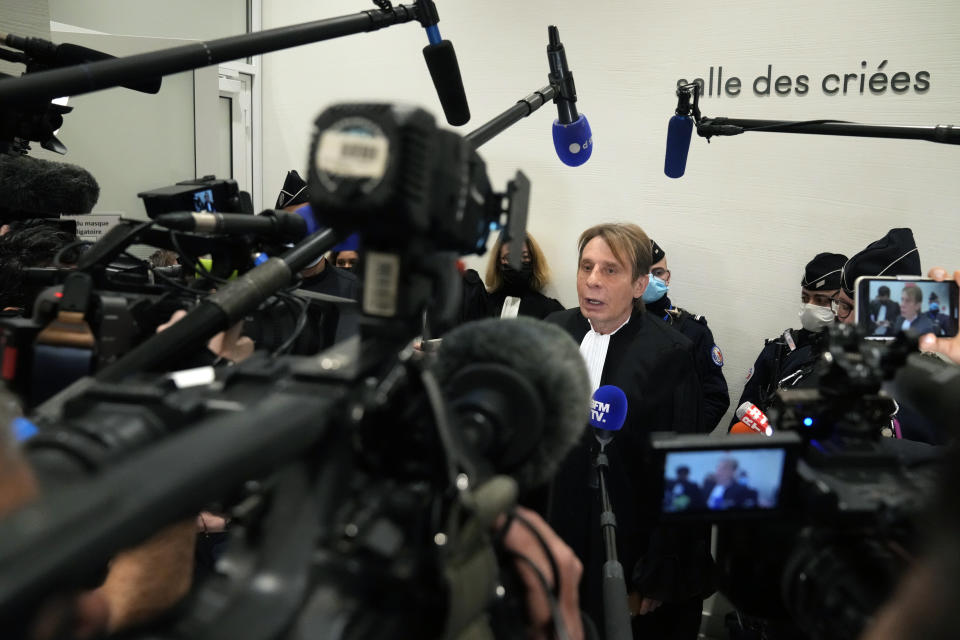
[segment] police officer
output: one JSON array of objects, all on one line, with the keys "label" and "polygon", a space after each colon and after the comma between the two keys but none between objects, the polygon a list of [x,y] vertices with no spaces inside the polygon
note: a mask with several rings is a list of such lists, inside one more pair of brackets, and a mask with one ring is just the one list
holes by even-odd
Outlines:
[{"label": "police officer", "polygon": [[[748,401],[765,412],[774,394],[778,389],[813,384],[813,370],[826,345],[826,328],[835,321],[835,314],[831,307],[831,299],[841,287],[842,268],[847,261],[846,255],[831,253],[820,253],[807,264],[801,283],[801,329],[788,329],[780,336],[766,341],[764,347],[747,375],[747,381],[737,407]],[[734,417],[730,427],[739,420]]]},{"label": "police officer", "polygon": [[679,331],[694,343],[695,363],[702,390],[704,402],[701,431],[707,433],[713,430],[719,423],[730,404],[728,388],[722,371],[723,355],[715,340],[704,316],[693,314],[684,309],[674,306],[667,295],[671,277],[663,249],[651,238],[652,257],[653,261],[650,274],[650,282],[643,295],[643,300],[648,311],[661,318],[675,329]]},{"label": "police officer", "polygon": [[[891,230],[882,238],[872,243],[849,259],[843,269],[840,289],[834,297],[834,307],[840,321],[849,324],[855,324],[856,290],[856,281],[859,277],[892,276],[912,276],[919,277],[922,272],[919,251],[912,232],[909,228],[896,228]],[[900,404],[889,425],[882,425],[881,434],[935,445],[944,444],[949,440],[949,433],[945,426],[932,423],[906,404]],[[887,335],[894,335],[898,329]]]}]

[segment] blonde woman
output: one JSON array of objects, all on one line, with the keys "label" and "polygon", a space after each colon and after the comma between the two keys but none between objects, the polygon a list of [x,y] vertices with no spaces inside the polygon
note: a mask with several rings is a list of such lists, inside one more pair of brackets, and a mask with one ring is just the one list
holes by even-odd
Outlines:
[{"label": "blonde woman", "polygon": [[[499,238],[490,253],[485,276],[486,288],[481,290],[479,282],[474,282],[473,292],[465,298],[465,320],[474,320],[489,317],[511,318],[521,315],[542,319],[554,312],[564,310],[560,302],[543,294],[542,289],[549,283],[550,273],[546,259],[539,245],[528,233],[522,249],[521,269],[514,269],[506,262],[510,245]],[[468,291],[471,278],[467,275],[465,284]]]}]

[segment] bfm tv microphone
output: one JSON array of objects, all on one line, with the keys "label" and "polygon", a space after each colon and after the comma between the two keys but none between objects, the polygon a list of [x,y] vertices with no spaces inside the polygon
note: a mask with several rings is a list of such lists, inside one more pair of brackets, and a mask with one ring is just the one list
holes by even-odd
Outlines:
[{"label": "bfm tv microphone", "polygon": [[749,402],[744,402],[738,408],[735,414],[740,422],[734,424],[730,431],[731,434],[736,433],[744,433],[759,434],[767,436],[772,436],[773,430],[769,423],[768,419],[762,411],[755,405]]},{"label": "bfm tv microphone", "polygon": [[[33,37],[22,37],[11,34],[0,34],[0,42],[21,51],[42,65],[52,68],[57,68],[104,60],[114,59],[115,56],[82,46],[69,43],[56,44],[50,41]],[[159,92],[161,85],[162,77],[156,76],[126,83],[120,86],[145,93],[154,94]]]},{"label": "bfm tv microphone", "polygon": [[423,50],[423,54],[447,121],[451,125],[457,126],[465,124],[471,119],[459,66],[453,46],[449,40],[443,40],[436,25],[439,20],[435,3],[431,0],[417,0],[417,5],[420,12],[419,20],[427,33],[429,44]]},{"label": "bfm tv microphone", "polygon": [[[434,367],[437,378],[444,382],[445,395],[454,409],[471,393],[478,394],[490,389],[496,392],[502,402],[491,421],[495,431],[484,439],[494,445],[480,451],[497,473],[508,473],[516,480],[522,492],[545,484],[551,479],[568,452],[580,439],[590,406],[589,377],[577,344],[561,328],[530,318],[519,317],[514,319],[487,319],[466,324],[445,334]],[[527,392],[523,394],[510,393],[504,384],[474,380],[467,384],[470,368],[479,365],[497,365],[511,382],[520,379]],[[531,415],[524,405],[534,403],[540,407],[539,419],[535,421],[518,417]],[[497,409],[493,402],[484,402],[487,410]],[[477,446],[474,438],[467,438],[468,442]]]},{"label": "bfm tv microphone", "polygon": [[320,229],[311,209],[309,205],[292,212],[269,210],[258,215],[237,214],[213,212],[176,212],[160,214],[153,218],[155,222],[169,229],[210,233],[266,236],[289,241],[297,241]]},{"label": "bfm tv microphone", "polygon": [[689,113],[689,104],[686,104],[682,95],[676,113],[669,119],[665,156],[664,173],[671,178],[678,178],[684,176],[694,122]]},{"label": "bfm tv microphone", "polygon": [[622,389],[613,385],[605,385],[600,387],[593,393],[592,400],[590,423],[596,430],[595,435],[602,444],[608,443],[613,437],[614,433],[622,428],[627,412],[627,398]]},{"label": "bfm tv microphone", "polygon": [[550,25],[548,29],[549,42],[547,48],[547,54],[550,70],[548,77],[550,83],[556,90],[554,101],[558,110],[558,119],[553,122],[553,139],[556,152],[563,163],[569,166],[581,166],[591,157],[593,147],[592,134],[589,123],[583,114],[578,114],[575,104],[577,99],[573,76],[567,64],[564,47],[560,40],[557,27]]}]

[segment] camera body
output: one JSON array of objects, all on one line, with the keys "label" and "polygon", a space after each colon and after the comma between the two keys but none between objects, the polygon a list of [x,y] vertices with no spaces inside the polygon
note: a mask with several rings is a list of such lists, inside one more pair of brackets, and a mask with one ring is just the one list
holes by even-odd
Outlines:
[{"label": "camera body", "polygon": [[898,406],[884,388],[917,348],[906,335],[886,344],[870,340],[853,327],[839,325],[830,329],[828,348],[818,366],[819,387],[779,390],[768,413],[773,435],[685,436],[660,435],[652,438],[648,463],[664,494],[659,516],[664,524],[716,524],[717,532],[716,558],[720,588],[742,614],[767,619],[791,619],[811,638],[857,637],[875,610],[885,601],[908,564],[909,552],[922,542],[918,522],[935,499],[937,451],[884,435]]}]

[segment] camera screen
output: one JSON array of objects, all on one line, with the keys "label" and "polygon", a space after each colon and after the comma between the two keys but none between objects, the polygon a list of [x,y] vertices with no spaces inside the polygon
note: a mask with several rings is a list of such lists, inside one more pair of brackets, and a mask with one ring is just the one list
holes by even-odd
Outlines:
[{"label": "camera screen", "polygon": [[216,211],[212,189],[207,189],[193,193],[193,204],[195,212],[212,212]]},{"label": "camera screen", "polygon": [[664,491],[662,509],[664,513],[695,512],[737,510],[769,510],[779,507],[786,453],[784,449],[744,449],[738,450],[675,451],[666,452],[664,470]]},{"label": "camera screen", "polygon": [[[951,336],[956,334],[955,319],[957,310],[952,308],[951,290],[952,282],[869,280],[867,289],[869,300],[866,310],[861,305],[860,324],[865,327],[870,337],[891,338],[901,331],[909,330],[920,335],[930,333],[940,336]],[[865,325],[864,315],[868,321]]]}]

